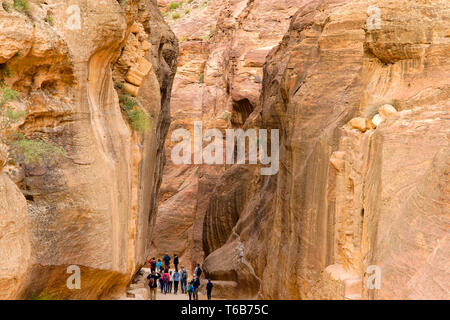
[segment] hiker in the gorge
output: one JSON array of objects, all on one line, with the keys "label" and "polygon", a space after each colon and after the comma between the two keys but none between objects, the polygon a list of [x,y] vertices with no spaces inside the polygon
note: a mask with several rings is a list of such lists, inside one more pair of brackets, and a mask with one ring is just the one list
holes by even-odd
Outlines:
[{"label": "hiker in the gorge", "polygon": [[180,274],[176,268],[175,271],[173,274],[173,280],[174,290],[174,294],[177,295],[179,282],[180,280]]},{"label": "hiker in the gorge", "polygon": [[185,270],[184,265],[181,265],[181,272],[180,276],[181,280],[181,290],[183,294],[186,293],[187,293],[187,285],[188,273],[186,269]]},{"label": "hiker in the gorge", "polygon": [[211,281],[211,279],[208,279],[208,282],[206,286],[207,294],[208,301],[209,300],[211,300],[211,296],[212,292],[213,284]]},{"label": "hiker in the gorge", "polygon": [[157,270],[160,272],[161,272],[162,263],[160,258],[159,260],[158,258],[158,261],[156,265]]},{"label": "hiker in the gorge", "polygon": [[150,291],[150,300],[156,300],[157,288],[157,280],[161,278],[161,275],[153,270],[152,270],[151,274],[149,274],[147,278],[148,280],[148,284]]},{"label": "hiker in the gorge", "polygon": [[154,256],[149,262],[150,263],[150,267],[152,272],[156,271],[157,265],[157,264]]},{"label": "hiker in the gorge", "polygon": [[161,276],[159,280],[160,284],[160,287],[161,293],[164,293],[164,286],[163,273],[162,275],[160,270],[159,272]]},{"label": "hiker in the gorge", "polygon": [[187,289],[187,292],[189,296],[189,300],[192,300],[192,297],[194,293],[193,279],[190,283],[189,281],[189,285]]},{"label": "hiker in the gorge", "polygon": [[173,281],[173,272],[171,269],[169,272],[170,279],[169,282],[169,293],[172,293]]},{"label": "hiker in the gorge", "polygon": [[193,284],[194,290],[193,294],[194,298],[194,300],[198,300],[198,292],[200,285],[200,280],[198,276],[194,281]]},{"label": "hiker in the gorge", "polygon": [[167,269],[166,268],[162,277],[163,281],[163,290],[164,294],[167,294],[169,290],[170,274],[169,274]]},{"label": "hiker in the gorge", "polygon": [[164,264],[166,269],[169,269],[170,265],[170,262],[171,258],[167,252],[163,258]]},{"label": "hiker in the gorge", "polygon": [[202,273],[202,268],[201,270],[200,264],[197,264],[197,268],[196,266],[194,273],[196,277],[200,278]]},{"label": "hiker in the gorge", "polygon": [[178,271],[179,258],[178,257],[176,254],[174,254],[174,258],[173,262],[175,266],[175,271]]}]

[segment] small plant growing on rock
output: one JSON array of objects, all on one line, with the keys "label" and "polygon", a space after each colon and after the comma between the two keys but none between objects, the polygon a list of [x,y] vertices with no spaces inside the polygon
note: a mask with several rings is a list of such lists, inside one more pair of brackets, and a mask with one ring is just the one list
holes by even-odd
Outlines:
[{"label": "small plant growing on rock", "polygon": [[138,132],[143,133],[147,131],[151,128],[151,122],[149,117],[147,113],[140,108],[139,103],[136,99],[127,94],[123,94],[119,96],[119,103],[122,109],[125,113],[131,126],[134,130]]},{"label": "small plant growing on rock", "polygon": [[170,10],[168,11],[172,11],[178,9],[180,6],[181,8],[181,3],[177,2],[171,2],[169,5],[168,9]]},{"label": "small plant growing on rock", "polygon": [[0,64],[0,77],[3,78],[10,78],[12,76],[12,72],[9,67],[5,64]]},{"label": "small plant growing on rock", "polygon": [[176,20],[180,18],[180,14],[178,13],[173,13],[172,15],[172,19]]},{"label": "small plant growing on rock", "polygon": [[10,5],[7,3],[9,2],[3,1],[2,4],[3,9],[7,12],[10,12]]},{"label": "small plant growing on rock", "polygon": [[19,11],[23,12],[27,11],[29,7],[28,0],[14,0],[14,8]]},{"label": "small plant growing on rock", "polygon": [[119,4],[123,7],[125,7],[127,5],[127,1],[125,0],[119,0]]},{"label": "small plant growing on rock", "polygon": [[28,298],[31,300],[54,300],[53,296],[46,291],[44,291],[40,293],[34,293]]},{"label": "small plant growing on rock", "polygon": [[201,74],[200,74],[199,78],[199,82],[202,83],[204,83],[204,73],[203,73]]},{"label": "small plant growing on rock", "polygon": [[115,88],[118,89],[122,89],[124,88],[124,84],[123,81],[117,81],[115,84]]},{"label": "small plant growing on rock", "polygon": [[18,92],[8,87],[4,87],[0,88],[0,133],[0,143],[6,145],[8,148],[8,161],[17,161],[20,157],[26,165],[42,164],[44,160],[53,161],[60,157],[65,156],[65,151],[62,147],[58,147],[52,144],[47,143],[40,140],[26,138],[22,133],[18,132],[14,125],[23,120],[26,116],[26,111],[16,111],[9,107],[5,107],[6,104],[17,99]]},{"label": "small plant growing on rock", "polygon": [[224,111],[223,116],[222,114],[223,119],[227,122],[229,121],[231,117],[231,113],[228,111]]},{"label": "small plant growing on rock", "polygon": [[129,111],[136,106],[138,106],[139,102],[134,98],[131,96],[127,94],[121,94],[123,95],[119,95],[119,103],[121,107],[124,111]]},{"label": "small plant growing on rock", "polygon": [[2,107],[7,103],[16,99],[18,95],[18,92],[6,86],[5,86],[1,88],[0,89],[1,94],[0,99],[0,107]]},{"label": "small plant growing on rock", "polygon": [[151,127],[151,125],[149,117],[144,111],[140,109],[136,109],[131,111],[127,113],[129,118],[130,123],[134,130],[141,133],[147,132]]},{"label": "small plant growing on rock", "polygon": [[27,164],[38,164],[42,165],[44,159],[51,162],[56,158],[62,157],[66,155],[65,151],[62,147],[58,147],[52,144],[47,143],[40,140],[31,139],[27,139],[24,135],[18,134],[15,140],[9,144],[14,148],[14,152],[13,156],[17,159],[19,157],[23,158],[24,162]]},{"label": "small plant growing on rock", "polygon": [[54,22],[53,18],[52,16],[48,16],[44,19],[49,25],[53,26]]}]

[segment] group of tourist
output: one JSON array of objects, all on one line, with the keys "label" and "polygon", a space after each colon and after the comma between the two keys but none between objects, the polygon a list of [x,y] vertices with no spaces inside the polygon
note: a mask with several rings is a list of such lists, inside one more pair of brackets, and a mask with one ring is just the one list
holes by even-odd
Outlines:
[{"label": "group of tourist", "polygon": [[[180,285],[182,294],[189,294],[189,300],[198,300],[198,292],[200,285],[200,278],[203,272],[199,264],[196,266],[193,279],[188,282],[188,273],[183,264],[180,270],[178,269],[179,261],[178,255],[174,254],[173,263],[175,269],[171,271],[171,258],[167,252],[163,258],[156,261],[155,257],[149,260],[151,272],[147,277],[150,290],[150,300],[156,300],[156,296],[159,280],[159,286],[162,294],[173,293],[177,296],[179,284]],[[213,285],[210,278],[206,287],[207,291],[208,300],[211,300],[211,296]]]}]

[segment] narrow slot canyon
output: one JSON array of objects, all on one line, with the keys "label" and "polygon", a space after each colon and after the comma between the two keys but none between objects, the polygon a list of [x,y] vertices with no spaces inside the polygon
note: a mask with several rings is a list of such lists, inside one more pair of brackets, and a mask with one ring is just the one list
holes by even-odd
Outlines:
[{"label": "narrow slot canyon", "polygon": [[[0,300],[151,300],[152,257],[161,262],[161,274],[187,270],[187,285],[194,281],[198,264],[202,271],[198,284],[199,300],[207,300],[208,279],[213,282],[212,299],[219,300],[382,300],[449,299],[450,155],[450,35],[448,21],[450,3],[444,1],[248,0],[30,0],[26,1],[0,0],[0,209]],[[178,283],[168,295],[162,292],[162,278],[155,282],[157,300],[191,300]],[[165,267],[164,255],[170,255],[170,263]]]}]

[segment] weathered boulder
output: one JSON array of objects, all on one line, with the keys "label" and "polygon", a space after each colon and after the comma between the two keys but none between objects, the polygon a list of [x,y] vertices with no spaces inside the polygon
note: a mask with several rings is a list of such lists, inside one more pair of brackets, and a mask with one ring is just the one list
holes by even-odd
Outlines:
[{"label": "weathered boulder", "polygon": [[350,120],[349,125],[351,128],[356,129],[362,132],[365,132],[370,129],[370,125],[368,123],[367,119],[361,117],[357,117]]},{"label": "weathered boulder", "polygon": [[376,127],[377,127],[386,119],[382,117],[378,114],[376,114],[372,119],[372,124]]},{"label": "weathered boulder", "polygon": [[392,105],[386,104],[382,106],[381,106],[379,110],[379,115],[385,119],[392,119],[397,113],[397,111]]}]

